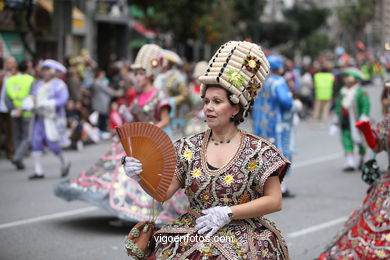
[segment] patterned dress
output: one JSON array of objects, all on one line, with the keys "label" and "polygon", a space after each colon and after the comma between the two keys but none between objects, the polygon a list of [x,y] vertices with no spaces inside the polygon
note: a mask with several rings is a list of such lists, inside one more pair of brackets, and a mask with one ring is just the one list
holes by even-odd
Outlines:
[{"label": "patterned dress", "polygon": [[[343,229],[339,233],[331,244],[319,258],[319,260],[348,260],[363,259],[367,260],[386,259],[390,259],[390,168],[379,178],[375,181],[368,191],[367,195],[360,209],[354,211],[345,224]],[[385,119],[378,123],[374,133],[375,133],[381,151],[385,150],[389,155],[389,166],[390,164],[390,114]]]},{"label": "patterned dress", "polygon": [[[155,250],[149,259],[288,259],[288,252],[284,241],[274,223],[262,217],[240,220],[235,220],[221,229],[207,241],[196,233],[194,229],[196,219],[202,210],[217,206],[231,206],[247,202],[262,197],[264,185],[269,176],[276,173],[281,181],[290,164],[288,160],[268,141],[245,132],[241,132],[240,147],[230,162],[222,168],[215,170],[209,170],[205,153],[210,136],[211,130],[186,138],[178,140],[175,144],[178,157],[178,166],[176,175],[185,191],[190,203],[190,207],[187,213],[180,216],[178,220],[165,225],[153,235],[156,242]],[[183,239],[186,235],[188,239],[179,242],[173,241],[179,237]]]},{"label": "patterned dress", "polygon": [[[179,191],[168,201],[163,204],[158,203],[144,191],[137,182],[127,177],[121,164],[121,158],[125,153],[119,141],[115,138],[109,150],[93,165],[87,170],[82,172],[81,175],[74,179],[64,181],[56,185],[54,190],[56,195],[68,201],[75,200],[83,200],[100,207],[106,210],[119,218],[127,221],[136,222],[148,220],[153,214],[158,214],[156,221],[157,226],[162,224],[162,223],[175,220],[179,215],[184,213],[188,207],[188,201],[183,190]],[[160,119],[160,113],[163,108],[169,106],[169,101],[165,94],[161,91],[154,89],[150,96],[143,105],[139,105],[138,98],[134,100],[133,105],[128,109],[135,121],[157,123]]]}]

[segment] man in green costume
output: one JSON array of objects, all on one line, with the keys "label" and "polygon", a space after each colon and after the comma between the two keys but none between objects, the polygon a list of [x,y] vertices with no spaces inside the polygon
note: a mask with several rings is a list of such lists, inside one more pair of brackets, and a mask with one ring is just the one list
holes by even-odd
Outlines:
[{"label": "man in green costume", "polygon": [[340,130],[342,143],[344,148],[346,159],[346,166],[342,171],[354,171],[356,166],[354,155],[353,153],[355,144],[358,146],[360,158],[358,167],[361,168],[364,161],[365,150],[364,141],[355,125],[356,122],[363,120],[369,120],[370,106],[370,102],[369,97],[365,90],[361,86],[359,82],[364,79],[362,72],[356,68],[352,67],[343,70],[342,72],[345,85],[340,91],[336,101],[335,110],[335,114],[337,115],[337,119],[332,127],[338,126]]}]

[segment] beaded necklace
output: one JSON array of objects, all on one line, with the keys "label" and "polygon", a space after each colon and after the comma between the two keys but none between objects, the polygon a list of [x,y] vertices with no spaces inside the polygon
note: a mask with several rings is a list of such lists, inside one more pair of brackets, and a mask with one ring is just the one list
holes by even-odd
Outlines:
[{"label": "beaded necklace", "polygon": [[220,144],[227,143],[227,144],[231,142],[231,140],[241,131],[237,131],[232,137],[224,141],[216,140],[211,136],[210,138],[211,140],[214,144],[214,145],[218,146]]}]

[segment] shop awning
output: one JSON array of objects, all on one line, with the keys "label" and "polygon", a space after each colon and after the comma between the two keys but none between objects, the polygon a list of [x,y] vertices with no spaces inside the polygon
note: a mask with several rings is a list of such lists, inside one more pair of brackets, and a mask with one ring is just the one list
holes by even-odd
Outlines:
[{"label": "shop awning", "polygon": [[25,58],[24,55],[24,47],[22,42],[20,33],[16,32],[0,32],[0,56],[5,57],[13,56],[14,57],[19,61],[23,60]]},{"label": "shop awning", "polygon": [[[86,29],[85,24],[85,17],[84,13],[80,10],[78,8],[74,7],[72,10],[72,31],[75,33],[85,33]],[[53,0],[37,0],[37,2],[36,3],[44,9],[51,14],[53,13]]]}]

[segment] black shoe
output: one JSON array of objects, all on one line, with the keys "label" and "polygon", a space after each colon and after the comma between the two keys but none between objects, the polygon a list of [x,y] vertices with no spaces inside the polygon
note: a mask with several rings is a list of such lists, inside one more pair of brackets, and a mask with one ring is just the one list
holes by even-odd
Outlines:
[{"label": "black shoe", "polygon": [[351,172],[355,171],[355,168],[350,166],[346,167],[343,169],[343,172]]},{"label": "black shoe", "polygon": [[31,180],[42,179],[46,176],[42,175],[39,175],[35,173],[29,176],[30,181]]},{"label": "black shoe", "polygon": [[71,165],[71,162],[68,162],[68,163],[65,167],[61,169],[61,177],[66,177],[69,173]]},{"label": "black shoe", "polygon": [[17,170],[24,170],[25,168],[25,166],[22,161],[18,160],[20,161],[16,161],[12,160],[12,163],[16,166]]},{"label": "black shoe", "polygon": [[287,189],[285,192],[282,192],[282,198],[293,198],[296,196],[293,194]]}]

